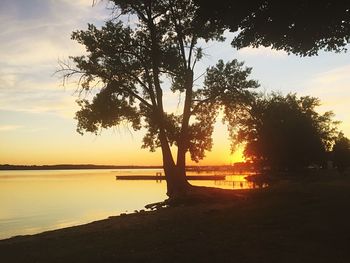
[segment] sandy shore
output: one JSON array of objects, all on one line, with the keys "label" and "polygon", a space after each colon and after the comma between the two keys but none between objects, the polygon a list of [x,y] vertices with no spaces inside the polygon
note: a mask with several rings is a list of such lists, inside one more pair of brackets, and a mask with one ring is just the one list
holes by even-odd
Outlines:
[{"label": "sandy shore", "polygon": [[294,181],[284,180],[268,189],[242,192],[239,199],[233,192],[232,198],[219,199],[215,202],[169,208],[156,211],[131,214],[94,222],[89,224],[52,231],[30,236],[22,236],[0,241],[0,262],[201,262],[350,262],[349,246],[350,242],[350,178],[338,176]]}]

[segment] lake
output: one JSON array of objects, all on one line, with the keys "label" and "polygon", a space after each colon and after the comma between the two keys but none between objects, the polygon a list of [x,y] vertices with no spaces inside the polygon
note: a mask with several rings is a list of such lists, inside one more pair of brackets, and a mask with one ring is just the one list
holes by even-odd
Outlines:
[{"label": "lake", "polygon": [[[165,181],[124,181],[115,179],[115,175],[155,175],[161,169],[97,169],[95,170],[42,170],[10,171],[0,171],[0,239],[18,235],[32,234],[54,229],[77,225],[103,219],[111,216],[143,209],[146,204],[162,201],[167,198]],[[255,188],[254,184],[245,180],[243,175],[232,175],[226,177],[226,181],[190,181],[195,185],[211,186],[232,189]]]}]

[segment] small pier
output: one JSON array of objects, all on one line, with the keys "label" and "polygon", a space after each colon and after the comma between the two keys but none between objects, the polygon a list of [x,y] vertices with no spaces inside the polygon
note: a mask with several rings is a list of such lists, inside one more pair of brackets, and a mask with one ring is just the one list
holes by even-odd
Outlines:
[{"label": "small pier", "polygon": [[[165,180],[165,176],[157,173],[157,174],[153,176],[151,175],[120,175],[116,176],[116,180]],[[187,180],[225,180],[226,176],[224,175],[188,175],[190,176],[186,176]]]}]

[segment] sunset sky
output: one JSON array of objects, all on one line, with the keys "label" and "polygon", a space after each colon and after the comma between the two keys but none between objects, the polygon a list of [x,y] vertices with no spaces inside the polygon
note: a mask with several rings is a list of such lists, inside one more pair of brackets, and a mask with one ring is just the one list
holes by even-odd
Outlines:
[{"label": "sunset sky", "polygon": [[[76,122],[73,115],[77,109],[74,83],[66,87],[62,87],[60,77],[52,74],[58,69],[58,60],[67,59],[69,55],[78,55],[84,53],[84,48],[71,40],[70,35],[73,30],[86,28],[88,22],[100,25],[110,17],[110,11],[106,10],[106,2],[101,2],[91,8],[92,0],[80,0],[76,1],[66,0],[0,0],[0,164],[52,164],[65,163],[80,164],[85,163],[127,165],[161,165],[161,156],[159,152],[152,153],[140,148],[143,132],[131,133],[126,126],[109,130],[105,130],[98,136],[87,134],[82,136],[75,132]],[[336,115],[336,119],[342,121],[340,128],[349,138],[350,134],[350,53],[332,53],[320,52],[319,56],[303,58],[266,48],[253,49],[247,48],[238,51],[230,46],[231,34],[226,32],[227,41],[223,43],[214,43],[202,44],[207,55],[197,67],[196,74],[201,75],[209,65],[214,65],[219,58],[226,61],[236,58],[253,68],[252,77],[260,82],[262,91],[296,92],[300,95],[311,95],[320,98],[323,104],[318,111],[333,110]],[[226,128],[219,120],[214,135],[214,148],[200,164],[226,164],[239,159],[239,154],[230,158],[230,148]],[[165,91],[165,96],[170,107],[176,104],[177,96]]]}]

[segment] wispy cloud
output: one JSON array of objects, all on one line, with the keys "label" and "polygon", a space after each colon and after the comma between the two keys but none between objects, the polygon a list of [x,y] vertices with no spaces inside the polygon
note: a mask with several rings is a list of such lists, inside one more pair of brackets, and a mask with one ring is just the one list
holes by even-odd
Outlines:
[{"label": "wispy cloud", "polygon": [[350,85],[350,64],[341,67],[330,70],[325,72],[319,73],[313,77],[312,82],[319,85],[326,86],[324,85],[333,86],[340,83],[343,84],[347,83],[349,87]]},{"label": "wispy cloud", "polygon": [[239,50],[237,51],[238,55],[245,56],[267,57],[280,58],[284,58],[288,57],[288,54],[284,51],[272,49],[269,47],[263,47],[255,48],[251,47],[247,47]]},{"label": "wispy cloud", "polygon": [[66,118],[72,118],[77,108],[75,101],[77,97],[72,96],[70,92],[65,92],[64,90],[60,90],[39,90],[38,91],[32,90],[28,90],[22,93],[21,96],[16,96],[17,91],[8,91],[4,94],[0,94],[0,110],[14,111],[17,112],[40,113],[50,113]]},{"label": "wispy cloud", "polygon": [[333,97],[338,97],[342,100],[346,98],[342,96],[345,95],[348,99],[350,95],[349,89],[350,91],[350,64],[323,72],[318,73],[311,77],[311,78],[306,85],[306,91],[312,94],[325,95],[329,95]]},{"label": "wispy cloud", "polygon": [[76,108],[74,102],[76,98],[72,96],[74,90],[69,87],[64,90],[60,85],[62,81],[52,75],[58,67],[58,59],[64,59],[71,55],[76,55],[84,53],[84,48],[70,39],[71,31],[84,28],[88,22],[100,23],[109,18],[109,13],[105,9],[106,2],[100,0],[96,6],[92,7],[93,0],[81,0],[77,1],[63,0],[52,1],[30,0],[1,0],[0,5],[0,105],[0,110],[32,112],[37,113],[48,112],[62,116],[71,118]]},{"label": "wispy cloud", "polygon": [[0,125],[0,132],[9,131],[11,131],[19,129],[23,127],[24,126],[16,125]]},{"label": "wispy cloud", "polygon": [[341,122],[340,128],[348,133],[349,133],[350,121],[350,109],[349,105],[350,97],[350,64],[329,70],[318,73],[314,75],[305,83],[304,88],[301,93],[305,95],[311,95],[320,98],[322,104],[319,108],[320,112],[332,110],[336,115],[336,119],[343,121]]}]

